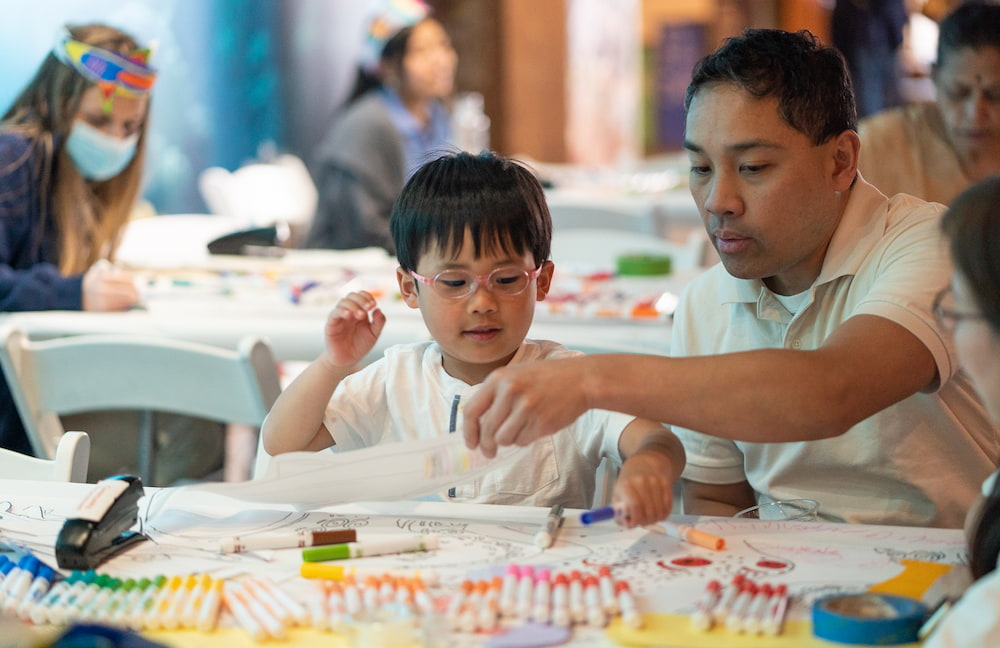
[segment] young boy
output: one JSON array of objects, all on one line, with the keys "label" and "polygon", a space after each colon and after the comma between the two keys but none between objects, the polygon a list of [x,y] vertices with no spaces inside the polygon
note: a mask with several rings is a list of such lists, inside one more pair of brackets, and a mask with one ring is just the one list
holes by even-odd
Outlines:
[{"label": "young boy", "polygon": [[[419,310],[434,341],[391,346],[382,358],[356,373],[351,370],[373,347],[387,319],[368,292],[352,292],[337,303],[325,326],[327,349],[281,395],[262,426],[264,449],[271,454],[338,447],[346,451],[378,444],[438,436],[461,429],[461,405],[493,370],[506,365],[579,355],[553,342],[526,340],[536,302],[545,299],[555,266],[548,260],[552,225],[542,188],[530,171],[513,161],[488,152],[475,156],[463,153],[441,157],[420,168],[406,184],[391,214],[391,228],[398,259],[397,280],[404,303]],[[590,410],[561,432],[534,443],[529,460],[490,473],[475,483],[450,490],[447,498],[470,502],[590,508],[595,489],[595,472],[603,456],[615,464],[625,458],[612,498],[618,522],[632,527],[666,518],[672,507],[672,486],[684,467],[684,452],[678,440],[659,423],[601,410]]]}]

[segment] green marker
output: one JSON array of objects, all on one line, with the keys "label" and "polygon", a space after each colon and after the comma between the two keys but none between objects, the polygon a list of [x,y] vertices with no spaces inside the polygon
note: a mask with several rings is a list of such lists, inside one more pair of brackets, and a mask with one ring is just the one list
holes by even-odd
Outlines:
[{"label": "green marker", "polygon": [[302,557],[304,561],[309,562],[355,558],[431,550],[439,548],[439,537],[434,535],[415,535],[402,538],[391,537],[308,548],[303,550]]}]

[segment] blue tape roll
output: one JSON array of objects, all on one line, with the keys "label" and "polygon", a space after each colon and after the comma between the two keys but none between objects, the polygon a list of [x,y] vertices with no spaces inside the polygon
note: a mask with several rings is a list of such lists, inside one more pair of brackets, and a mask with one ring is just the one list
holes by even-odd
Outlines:
[{"label": "blue tape roll", "polygon": [[926,614],[926,607],[918,601],[903,597],[870,593],[849,595],[832,595],[817,600],[812,607],[813,633],[818,638],[846,644],[865,645],[890,645],[910,643],[918,641],[918,633]]}]

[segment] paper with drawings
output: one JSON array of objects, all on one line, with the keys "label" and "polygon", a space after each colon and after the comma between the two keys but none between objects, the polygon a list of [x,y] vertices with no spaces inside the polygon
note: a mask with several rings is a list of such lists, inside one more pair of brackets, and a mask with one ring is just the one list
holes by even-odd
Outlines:
[{"label": "paper with drawings", "polygon": [[178,506],[188,498],[197,498],[206,492],[259,503],[289,504],[301,510],[352,502],[414,499],[443,491],[453,486],[467,483],[523,458],[529,447],[509,446],[499,448],[496,458],[488,459],[478,450],[472,451],[467,448],[461,435],[451,435],[398,443],[383,444],[349,452],[295,452],[272,457],[264,475],[252,481],[235,483],[203,483],[171,489],[171,496],[158,500],[159,506]]}]

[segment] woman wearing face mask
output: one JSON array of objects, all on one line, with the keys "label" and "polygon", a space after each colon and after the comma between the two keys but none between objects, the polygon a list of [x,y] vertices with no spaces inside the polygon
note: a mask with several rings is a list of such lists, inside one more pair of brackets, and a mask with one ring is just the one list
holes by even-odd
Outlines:
[{"label": "woman wearing face mask", "polygon": [[305,243],[305,247],[343,249],[376,246],[395,252],[389,230],[389,215],[406,179],[423,163],[446,150],[450,139],[449,116],[441,101],[452,95],[457,56],[441,23],[429,17],[429,8],[420,0],[387,0],[382,10],[372,22],[367,37],[365,59],[359,67],[357,82],[348,102],[319,148],[314,172],[320,201]]},{"label": "woman wearing face mask", "polygon": [[[114,250],[139,194],[149,94],[156,75],[147,64],[148,54],[130,36],[108,26],[94,24],[68,28],[32,79],[0,120],[0,311],[68,310],[125,311],[139,299],[132,277],[109,268]],[[32,452],[12,399],[0,375],[0,446],[28,453]]]}]

